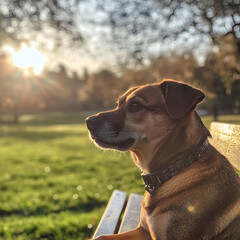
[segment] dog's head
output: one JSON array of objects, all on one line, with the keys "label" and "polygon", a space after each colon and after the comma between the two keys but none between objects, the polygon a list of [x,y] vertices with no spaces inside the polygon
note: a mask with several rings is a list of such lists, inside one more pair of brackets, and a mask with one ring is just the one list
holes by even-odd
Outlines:
[{"label": "dog's head", "polygon": [[203,92],[188,85],[176,81],[166,80],[159,84],[151,84],[139,87],[132,88],[119,98],[118,105],[114,110],[101,113],[88,117],[86,121],[91,137],[98,146],[105,148],[116,149],[121,151],[134,150],[157,146],[174,129],[175,123],[178,119],[185,117],[189,112],[193,111],[197,104],[203,100],[204,96]]}]

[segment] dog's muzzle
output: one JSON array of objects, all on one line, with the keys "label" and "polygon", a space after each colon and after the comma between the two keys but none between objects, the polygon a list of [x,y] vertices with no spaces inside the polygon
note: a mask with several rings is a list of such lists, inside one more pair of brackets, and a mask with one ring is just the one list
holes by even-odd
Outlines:
[{"label": "dog's muzzle", "polygon": [[113,128],[112,123],[109,121],[104,120],[104,122],[100,116],[91,116],[86,119],[86,123],[91,136],[91,137],[97,145],[103,148],[107,148],[116,149],[121,151],[125,151],[130,149],[135,143],[135,137],[131,134],[125,131],[121,131],[117,132]]},{"label": "dog's muzzle", "polygon": [[89,116],[91,117],[87,117],[86,120],[87,128],[88,128],[90,132],[96,132],[99,127],[98,120],[97,122],[97,117],[95,116]]}]

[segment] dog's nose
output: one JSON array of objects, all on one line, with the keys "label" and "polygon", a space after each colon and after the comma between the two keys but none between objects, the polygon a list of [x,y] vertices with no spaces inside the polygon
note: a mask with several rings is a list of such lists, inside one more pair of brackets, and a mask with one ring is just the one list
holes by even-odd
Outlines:
[{"label": "dog's nose", "polygon": [[86,123],[89,130],[94,129],[94,128],[96,125],[96,118],[98,117],[92,116],[86,118]]}]

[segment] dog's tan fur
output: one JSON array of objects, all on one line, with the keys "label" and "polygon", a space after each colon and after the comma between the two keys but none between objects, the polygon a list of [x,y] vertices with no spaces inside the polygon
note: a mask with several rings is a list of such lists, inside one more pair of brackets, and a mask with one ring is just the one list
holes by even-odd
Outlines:
[{"label": "dog's tan fur", "polygon": [[[240,183],[239,178],[230,164],[211,144],[205,155],[197,161],[163,184],[151,195],[146,192],[143,199],[139,227],[131,231],[121,234],[97,237],[97,240],[120,240],[124,239],[133,240],[168,240],[178,239],[182,240],[209,239],[229,239],[236,240],[240,239]],[[154,172],[167,167],[171,164],[168,160],[172,157],[196,146],[200,140],[210,135],[193,108],[203,99],[202,92],[177,82],[165,81],[164,83],[147,85],[131,89],[120,98],[116,109],[112,111],[101,113],[92,117],[91,127],[88,119],[88,126],[93,139],[102,147],[123,150],[131,150],[134,161],[141,170],[146,173]],[[174,94],[178,94],[179,90],[188,92],[182,94],[183,98],[188,97],[182,105],[176,101],[176,106],[168,101],[174,101]],[[117,143],[131,137],[134,138],[134,144],[128,148]],[[135,111],[129,110],[133,100],[141,105],[140,110]],[[116,142],[114,146],[105,144],[111,141]],[[119,126],[117,121],[124,121]]]}]

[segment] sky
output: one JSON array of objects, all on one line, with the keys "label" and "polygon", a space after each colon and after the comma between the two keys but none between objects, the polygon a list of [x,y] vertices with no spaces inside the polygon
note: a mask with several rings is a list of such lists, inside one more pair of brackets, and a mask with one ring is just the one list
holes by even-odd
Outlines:
[{"label": "sky", "polygon": [[[83,1],[79,4],[76,19],[80,31],[84,39],[82,43],[80,42],[76,45],[68,42],[70,41],[66,38],[62,38],[66,40],[58,48],[54,47],[54,41],[50,39],[56,33],[50,29],[45,29],[43,34],[39,34],[29,42],[28,46],[33,48],[42,53],[46,57],[45,66],[50,69],[56,69],[59,64],[64,64],[71,71],[75,71],[81,74],[86,68],[90,72],[95,72],[105,68],[111,69],[113,71],[118,71],[118,62],[122,56],[127,54],[131,47],[139,41],[144,41],[145,36],[139,35],[135,38],[130,36],[126,39],[130,42],[113,41],[111,27],[105,24],[96,24],[96,22],[104,23],[107,20],[108,16],[102,9],[97,9],[98,0],[89,0],[87,1]],[[158,56],[162,53],[168,51],[184,51],[185,40],[179,38],[176,42],[171,40],[165,42],[159,41],[152,43],[151,45],[145,44],[143,48],[146,53],[153,58]],[[185,36],[189,46],[197,57],[200,63],[203,62],[205,56],[211,47],[209,39],[205,39],[204,44],[198,44],[198,48],[195,48],[196,36],[192,35]],[[111,8],[110,0],[105,0],[106,4],[105,8]],[[120,34],[125,34],[123,29],[119,28]],[[164,27],[164,22],[162,22],[158,25]],[[145,61],[146,65],[150,61]]]}]

